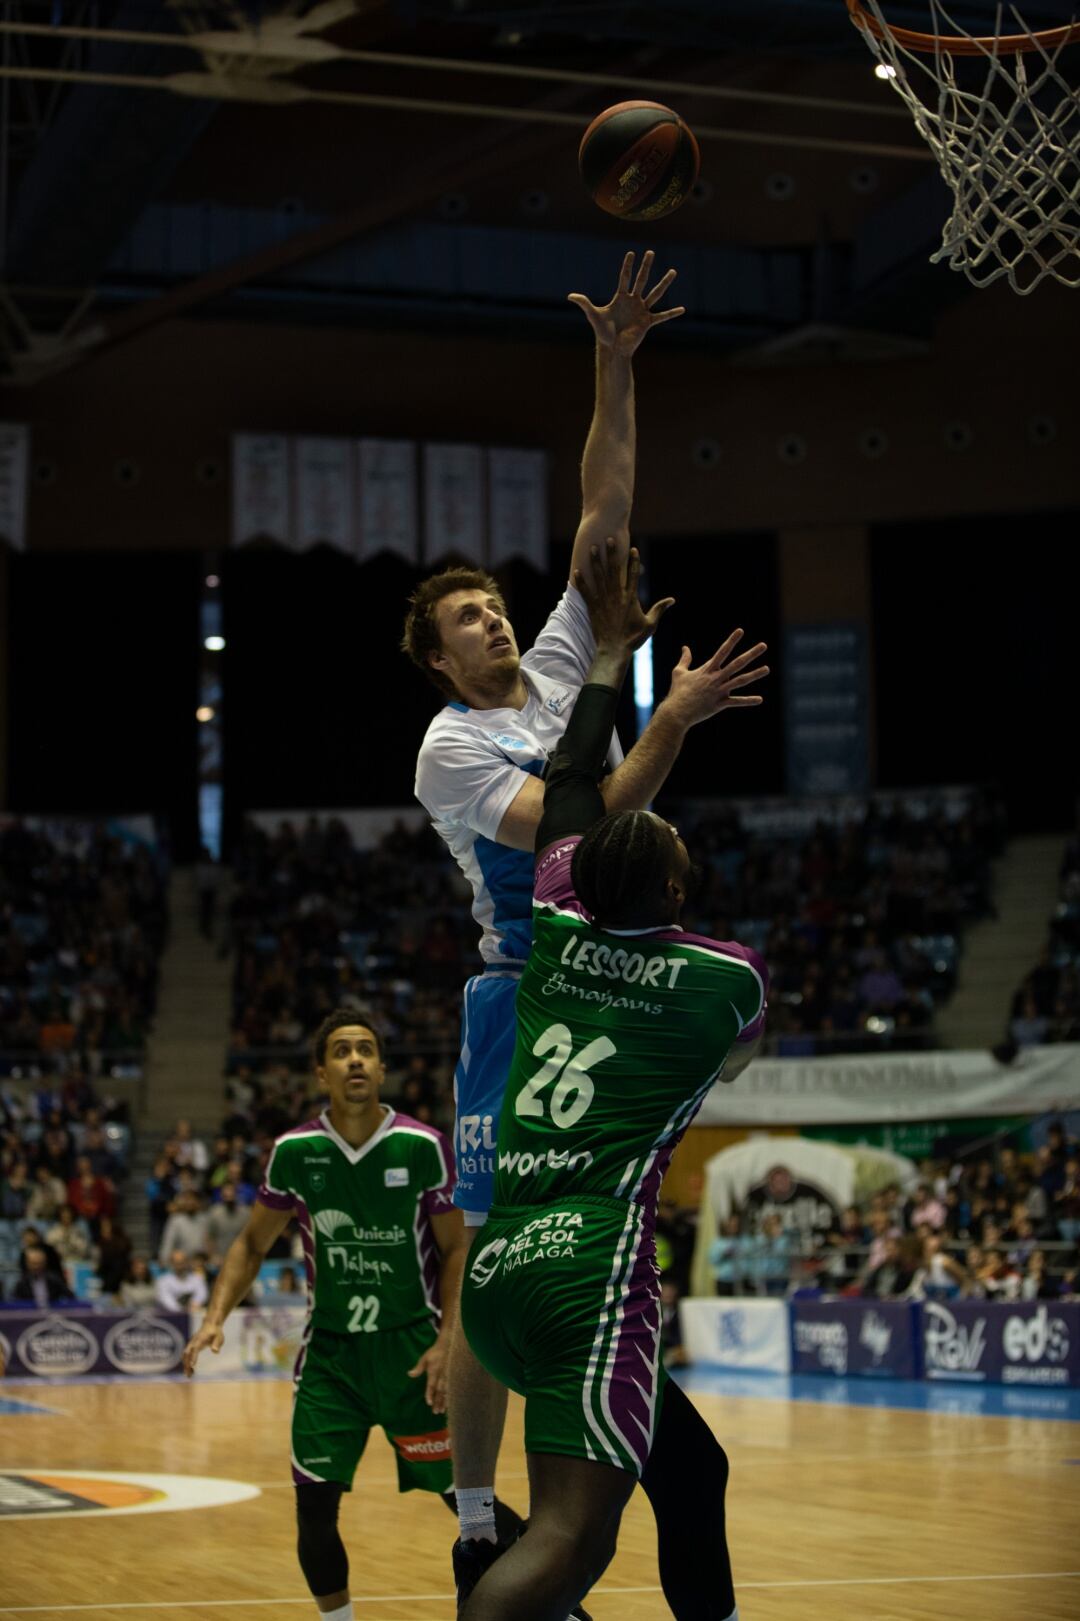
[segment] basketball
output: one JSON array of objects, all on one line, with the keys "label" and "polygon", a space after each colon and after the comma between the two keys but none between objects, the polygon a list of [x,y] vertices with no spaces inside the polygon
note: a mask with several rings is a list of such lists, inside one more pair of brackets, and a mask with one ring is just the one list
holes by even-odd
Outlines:
[{"label": "basketball", "polygon": [[579,170],[587,190],[600,209],[631,222],[649,221],[669,215],[682,204],[698,177],[700,157],[697,141],[687,124],[670,108],[651,101],[626,101],[608,108],[596,117],[585,132],[579,150]]}]

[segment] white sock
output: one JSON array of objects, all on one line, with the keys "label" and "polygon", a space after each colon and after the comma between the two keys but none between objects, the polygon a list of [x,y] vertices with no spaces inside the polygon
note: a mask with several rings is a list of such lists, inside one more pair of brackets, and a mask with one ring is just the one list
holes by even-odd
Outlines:
[{"label": "white sock", "polygon": [[455,1488],[461,1540],[486,1540],[496,1544],[498,1539],[494,1514],[495,1491],[493,1485],[480,1488]]},{"label": "white sock", "polygon": [[319,1610],[321,1621],[354,1621],[354,1613],[351,1598],[342,1606],[330,1612]]}]

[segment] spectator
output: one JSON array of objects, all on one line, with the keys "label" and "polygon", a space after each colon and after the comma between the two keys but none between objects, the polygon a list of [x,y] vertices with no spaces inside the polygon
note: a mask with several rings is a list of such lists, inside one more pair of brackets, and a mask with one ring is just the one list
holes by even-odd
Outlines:
[{"label": "spectator", "polygon": [[1064,1181],[1054,1196],[1054,1210],[1061,1239],[1067,1243],[1074,1244],[1080,1239],[1080,1163],[1075,1152],[1070,1152],[1064,1164]]},{"label": "spectator", "polygon": [[207,1248],[211,1263],[219,1264],[232,1243],[246,1225],[249,1211],[238,1203],[236,1185],[230,1181],[221,1186],[219,1199],[211,1205],[206,1224]]},{"label": "spectator", "polygon": [[155,1285],[155,1303],[164,1310],[180,1312],[203,1308],[207,1304],[209,1293],[205,1276],[195,1269],[192,1258],[182,1249],[178,1248],[171,1252],[169,1268],[158,1276]]},{"label": "spectator", "polygon": [[151,1241],[155,1251],[159,1248],[162,1235],[176,1191],[168,1159],[161,1155],[155,1162],[152,1172],[145,1185],[145,1189],[150,1208]]},{"label": "spectator", "polygon": [[19,1222],[27,1216],[29,1202],[33,1191],[33,1185],[29,1176],[27,1164],[24,1159],[16,1159],[0,1180],[0,1221]]},{"label": "spectator", "polygon": [[1040,1248],[1032,1251],[1028,1259],[1026,1272],[1021,1283],[1021,1298],[1025,1300],[1058,1298],[1060,1291],[1058,1283],[1048,1273],[1045,1254]]},{"label": "spectator", "polygon": [[864,1279],[882,1265],[888,1253],[890,1240],[899,1237],[899,1229],[893,1222],[888,1212],[879,1206],[870,1212],[870,1246],[865,1269]]},{"label": "spectator", "polygon": [[71,1205],[64,1204],[59,1211],[57,1221],[46,1231],[46,1240],[53,1247],[65,1266],[91,1260],[93,1248],[93,1239],[86,1221],[77,1214]]},{"label": "spectator", "polygon": [[1029,993],[1024,999],[1020,1013],[1010,1021],[1010,1034],[1014,1043],[1020,1050],[1040,1044],[1045,1041],[1049,1027],[1049,1018],[1044,1014],[1040,1013],[1035,996]]},{"label": "spectator", "polygon": [[180,1253],[190,1257],[206,1250],[208,1245],[208,1217],[202,1206],[202,1201],[198,1192],[190,1191],[181,1194],[176,1202],[176,1208],[166,1222],[159,1248],[160,1263],[165,1266],[167,1257]]},{"label": "spectator", "polygon": [[776,1213],[766,1215],[748,1256],[748,1269],[758,1294],[772,1295],[785,1295],[789,1279],[793,1246],[792,1236],[784,1228],[781,1216]]},{"label": "spectator", "polygon": [[93,1126],[86,1129],[81,1148],[81,1156],[89,1161],[93,1175],[113,1184],[120,1173],[121,1168],[116,1156],[110,1149],[103,1130],[100,1126]]},{"label": "spectator", "polygon": [[929,1232],[924,1240],[921,1270],[913,1281],[912,1293],[921,1293],[927,1297],[948,1299],[958,1296],[970,1281],[968,1273],[945,1249],[942,1235],[938,1232]]},{"label": "spectator", "polygon": [[89,1159],[81,1155],[76,1161],[76,1172],[67,1189],[67,1202],[88,1222],[91,1232],[95,1232],[101,1215],[115,1215],[115,1197],[112,1184],[105,1179],[94,1174]]},{"label": "spectator", "polygon": [[41,1249],[46,1256],[47,1270],[62,1273],[63,1268],[59,1254],[43,1236],[41,1231],[36,1225],[28,1224],[23,1227],[20,1236],[20,1271],[24,1276],[28,1268],[27,1257],[30,1249]]},{"label": "spectator", "polygon": [[156,1286],[151,1274],[149,1263],[145,1257],[132,1255],[114,1296],[117,1304],[128,1309],[139,1309],[154,1305],[157,1301]]},{"label": "spectator", "polygon": [[865,1230],[857,1207],[851,1206],[843,1210],[839,1222],[824,1236],[827,1253],[824,1270],[834,1287],[841,1288],[856,1282],[862,1263],[859,1253],[865,1242]]},{"label": "spectator", "polygon": [[46,1310],[51,1306],[75,1298],[59,1266],[50,1266],[47,1251],[37,1246],[32,1246],[25,1251],[25,1271],[16,1284],[13,1293],[14,1300],[31,1303],[41,1310]]},{"label": "spectator", "polygon": [[1012,1301],[1020,1297],[1022,1281],[1021,1274],[1012,1261],[1006,1258],[998,1248],[987,1248],[984,1262],[978,1277],[985,1299]]},{"label": "spectator", "polygon": [[946,1207],[926,1183],[922,1183],[917,1187],[910,1213],[910,1225],[913,1230],[924,1225],[931,1227],[934,1231],[938,1231],[944,1226],[946,1218]]},{"label": "spectator", "polygon": [[99,1226],[97,1273],[100,1280],[102,1293],[108,1296],[116,1295],[128,1270],[133,1249],[132,1240],[120,1222],[109,1216],[102,1216]]},{"label": "spectator", "polygon": [[189,1168],[202,1178],[209,1168],[209,1156],[205,1142],[193,1135],[191,1124],[186,1118],[177,1121],[172,1140],[171,1162],[175,1168]]},{"label": "spectator", "polygon": [[38,1165],[34,1173],[33,1186],[27,1202],[26,1217],[36,1223],[51,1224],[58,1219],[59,1211],[67,1201],[66,1189],[62,1181],[50,1172],[46,1166]]},{"label": "spectator", "polygon": [[710,1245],[708,1259],[715,1282],[715,1291],[718,1296],[729,1297],[741,1293],[742,1285],[745,1244],[741,1234],[741,1219],[738,1213],[733,1211],[721,1224],[720,1232]]},{"label": "spectator", "polygon": [[884,1259],[864,1279],[861,1292],[865,1298],[894,1299],[905,1297],[915,1284],[921,1258],[921,1244],[912,1235],[902,1239],[893,1236],[886,1239]]}]

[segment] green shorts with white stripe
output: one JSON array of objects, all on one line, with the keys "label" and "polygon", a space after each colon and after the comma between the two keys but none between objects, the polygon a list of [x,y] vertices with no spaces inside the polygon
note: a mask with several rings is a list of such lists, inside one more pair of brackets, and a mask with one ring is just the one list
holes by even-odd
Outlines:
[{"label": "green shorts with white stripe", "polygon": [[652,1221],[641,1206],[609,1198],[583,1196],[540,1207],[494,1207],[472,1250],[462,1292],[462,1323],[475,1354],[497,1379],[526,1397],[525,1451],[582,1457],[641,1475],[651,1447],[665,1376],[661,1361],[661,1310]]}]

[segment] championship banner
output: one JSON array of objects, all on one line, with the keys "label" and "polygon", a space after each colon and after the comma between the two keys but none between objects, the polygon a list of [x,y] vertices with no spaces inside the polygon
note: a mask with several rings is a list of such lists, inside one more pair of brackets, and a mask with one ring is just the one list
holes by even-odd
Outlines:
[{"label": "championship banner", "polygon": [[411,441],[364,438],[357,442],[359,496],[358,551],[361,560],[367,560],[384,551],[390,551],[415,566],[419,559],[419,539],[416,444]]},{"label": "championship banner", "polygon": [[868,787],[868,682],[865,628],[857,623],[794,625],[785,630],[784,707],[786,738],[786,782],[788,794],[796,798],[824,794],[860,794]]},{"label": "championship banner", "polygon": [[539,571],[546,572],[548,564],[547,455],[543,450],[490,449],[488,456],[490,529],[489,562],[493,569],[512,557],[522,557]]},{"label": "championship banner", "polygon": [[700,1125],[765,1125],[900,1122],[908,1120],[962,1118],[967,1116],[1029,1114],[1080,1107],[1080,1044],[1072,1043],[1023,1050],[1011,1065],[1000,1064],[987,1050],[788,1059],[756,1058],[733,1085],[717,1084],[707,1096],[695,1122]]},{"label": "championship banner", "polygon": [[350,556],[354,555],[353,486],[354,462],[351,441],[338,439],[301,437],[293,440],[295,503],[293,542],[296,550],[304,550],[318,543],[328,543]]},{"label": "championship banner", "polygon": [[1069,1387],[1080,1387],[1080,1302],[1037,1301],[1008,1303],[968,1300],[947,1302],[927,1301],[921,1306],[925,1379],[934,1380]]},{"label": "championship banner", "polygon": [[21,550],[25,549],[29,450],[29,428],[26,424],[0,423],[0,541],[5,541],[14,549]]},{"label": "championship banner", "polygon": [[298,1357],[308,1316],[306,1304],[240,1308],[233,1312],[225,1323],[223,1347],[217,1356],[206,1354],[200,1358],[199,1371],[208,1374],[275,1372],[291,1373]]},{"label": "championship banner", "polygon": [[484,520],[483,453],[478,446],[460,444],[429,444],[424,446],[424,497],[425,517],[424,562],[433,565],[451,554],[477,566],[482,566],[484,559]]},{"label": "championship banner", "polygon": [[784,1230],[802,1246],[813,1247],[816,1240],[833,1227],[846,1207],[863,1202],[892,1182],[911,1187],[918,1173],[912,1162],[885,1150],[843,1146],[795,1137],[755,1137],[717,1153],[704,1166],[704,1186],[690,1284],[695,1296],[713,1295],[714,1286],[707,1253],[723,1222],[734,1209],[744,1213],[752,1229],[759,1232],[767,1216],[778,1215]]},{"label": "championship banner", "polygon": [[180,1371],[182,1354],[190,1332],[188,1314],[148,1309],[141,1311],[3,1311],[0,1315],[0,1355],[8,1376],[29,1375],[51,1378],[96,1374],[159,1375]]},{"label": "championship banner", "polygon": [[919,1312],[914,1302],[841,1299],[826,1301],[795,1299],[790,1303],[794,1373],[825,1373],[841,1377],[852,1376],[891,1379],[914,1379],[919,1377]]},{"label": "championship banner", "polygon": [[680,1301],[679,1310],[683,1344],[690,1361],[735,1370],[751,1370],[786,1374],[791,1371],[791,1344],[787,1303],[779,1299],[700,1299],[687,1297]]},{"label": "championship banner", "polygon": [[285,543],[290,539],[290,504],[289,439],[283,434],[242,434],[232,436],[232,545],[239,545],[256,538],[270,539]]}]

